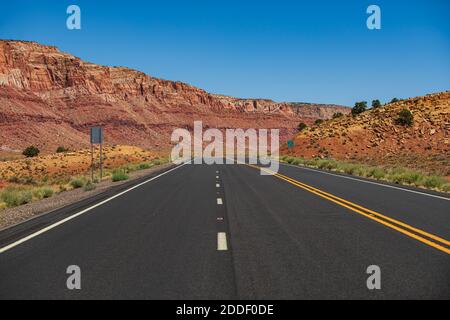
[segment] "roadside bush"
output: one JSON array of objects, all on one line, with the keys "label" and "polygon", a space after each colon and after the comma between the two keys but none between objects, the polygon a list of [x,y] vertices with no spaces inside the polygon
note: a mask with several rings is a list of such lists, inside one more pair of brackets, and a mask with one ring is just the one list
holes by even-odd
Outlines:
[{"label": "roadside bush", "polygon": [[398,117],[396,121],[397,124],[405,126],[410,126],[413,124],[414,120],[413,114],[408,109],[404,109],[400,111]]},{"label": "roadside bush", "polygon": [[294,162],[295,158],[291,157],[287,157],[285,161],[290,164],[292,164]]},{"label": "roadside bush", "polygon": [[431,189],[435,189],[440,188],[445,184],[445,180],[443,178],[436,176],[425,176],[427,177],[423,177],[421,183],[426,187]]},{"label": "roadside bush", "polygon": [[40,150],[34,146],[29,146],[24,150],[22,154],[25,156],[29,158],[38,156],[40,152]]},{"label": "roadside bush", "polygon": [[32,201],[33,196],[31,191],[22,189],[20,188],[8,187],[10,188],[7,188],[1,193],[0,198],[7,206],[8,207],[14,207],[29,203]]},{"label": "roadside bush", "polygon": [[139,169],[142,170],[148,169],[152,167],[150,164],[146,163],[143,163],[139,165]]},{"label": "roadside bush", "polygon": [[369,174],[368,177],[373,177],[375,179],[379,180],[384,178],[386,174],[385,174],[384,170],[383,170],[379,168],[373,167],[375,168],[371,168],[368,173]]},{"label": "roadside bush", "polygon": [[125,170],[121,169],[116,169],[118,170],[114,170],[112,176],[112,181],[115,182],[127,180],[129,179],[129,177]]},{"label": "roadside bush", "polygon": [[157,159],[153,161],[152,164],[158,166],[156,165],[161,165],[163,162],[161,160]]},{"label": "roadside bush", "polygon": [[39,200],[52,197],[54,193],[53,189],[52,189],[48,187],[44,187],[36,189],[33,192],[33,196]]},{"label": "roadside bush", "polygon": [[351,164],[344,164],[341,166],[341,170],[345,173],[351,175],[353,175],[355,172],[357,168],[357,165]]},{"label": "roadside bush", "polygon": [[83,180],[79,179],[73,179],[72,181],[71,179],[70,185],[75,189],[81,188],[85,185]]},{"label": "roadside bush", "polygon": [[446,183],[442,185],[441,189],[445,192],[450,192],[450,183]]},{"label": "roadside bush", "polygon": [[90,180],[87,180],[89,181],[85,184],[84,189],[84,191],[89,192],[87,191],[92,191],[96,189],[96,185]]}]

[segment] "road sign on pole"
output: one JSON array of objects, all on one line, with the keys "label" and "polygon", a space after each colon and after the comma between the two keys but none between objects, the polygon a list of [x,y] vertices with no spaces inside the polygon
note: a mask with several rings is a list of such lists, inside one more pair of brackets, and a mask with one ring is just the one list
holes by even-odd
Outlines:
[{"label": "road sign on pole", "polygon": [[103,142],[103,128],[101,127],[93,127],[90,129],[91,135],[90,133],[91,139],[91,144],[102,144]]},{"label": "road sign on pole", "polygon": [[102,149],[103,145],[103,128],[101,127],[92,127],[90,130],[91,153],[91,176],[93,181],[94,173],[94,147],[92,147],[96,144],[100,145],[100,179],[102,179],[103,175],[103,153]]}]

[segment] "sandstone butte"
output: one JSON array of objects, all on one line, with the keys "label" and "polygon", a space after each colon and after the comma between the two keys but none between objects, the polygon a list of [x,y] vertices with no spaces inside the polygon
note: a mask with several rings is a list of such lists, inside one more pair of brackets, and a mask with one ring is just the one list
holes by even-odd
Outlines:
[{"label": "sandstone butte", "polygon": [[[313,126],[299,133],[295,139],[295,146],[291,151],[284,147],[283,153],[307,158],[322,157],[380,165],[408,167],[428,172],[436,172],[450,177],[450,91],[448,91],[404,100],[365,112],[355,117],[350,115],[327,121],[320,125]],[[415,118],[412,126],[402,126],[396,122],[402,109],[409,109]]]},{"label": "sandstone butte", "polygon": [[122,67],[107,67],[85,62],[75,56],[62,52],[55,47],[42,45],[34,42],[0,40],[0,151],[22,150],[29,145],[35,145],[45,152],[54,152],[57,146],[64,146],[75,150],[87,147],[89,127],[96,125],[104,125],[107,144],[133,145],[153,150],[168,150],[170,146],[170,137],[174,128],[192,129],[194,120],[202,120],[205,128],[279,128],[283,141],[294,135],[299,122],[311,124],[317,119],[330,119],[335,112],[349,113],[349,108],[333,105],[279,103],[263,99],[239,99],[226,96],[210,94],[203,90],[184,83],[163,80],[149,76],[141,72]]}]

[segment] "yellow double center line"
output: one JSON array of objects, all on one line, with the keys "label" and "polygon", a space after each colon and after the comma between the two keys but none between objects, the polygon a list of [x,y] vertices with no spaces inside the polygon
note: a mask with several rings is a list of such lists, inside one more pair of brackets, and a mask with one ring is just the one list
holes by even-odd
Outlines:
[{"label": "yellow double center line", "polygon": [[245,164],[248,166],[260,170],[262,170],[278,178],[298,187],[321,197],[366,217],[383,225],[432,247],[448,254],[450,254],[450,241],[424,231],[402,222],[361,206],[326,192],[313,187],[289,177],[255,165]]}]

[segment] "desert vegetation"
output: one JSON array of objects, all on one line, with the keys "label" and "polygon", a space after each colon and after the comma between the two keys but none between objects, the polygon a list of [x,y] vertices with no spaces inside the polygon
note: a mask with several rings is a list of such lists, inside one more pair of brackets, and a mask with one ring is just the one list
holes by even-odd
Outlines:
[{"label": "desert vegetation", "polygon": [[303,123],[303,122],[298,125],[298,130],[299,132],[302,131],[308,127],[305,123]]},{"label": "desert vegetation", "polygon": [[355,116],[364,112],[367,110],[367,103],[366,101],[362,101],[360,102],[356,102],[354,107],[352,109],[352,115]]},{"label": "desert vegetation", "polygon": [[323,159],[319,158],[307,159],[299,157],[281,156],[280,160],[289,164],[310,167],[325,170],[378,180],[385,181],[397,184],[406,185],[424,188],[446,192],[450,192],[450,184],[444,176],[436,175],[432,175],[422,172],[401,167],[392,168],[380,166],[373,166],[364,164],[341,161],[330,159]]},{"label": "desert vegetation", "polygon": [[35,157],[39,155],[40,151],[37,147],[33,146],[29,146],[24,150],[22,154],[27,157],[30,158]]},{"label": "desert vegetation", "polygon": [[[90,173],[90,153],[87,151],[69,152],[65,149],[52,155],[0,162],[0,209],[11,208],[51,197],[62,192],[78,189],[88,192],[96,189],[97,185],[101,181],[98,176],[98,170],[96,170],[93,180]],[[129,179],[131,172],[148,169],[168,162],[169,159],[135,147],[117,146],[105,149],[104,175],[103,180],[120,181]]]},{"label": "desert vegetation", "polygon": [[397,119],[396,120],[397,124],[399,124],[405,126],[412,126],[413,124],[414,119],[413,115],[410,110],[406,109],[404,109],[400,111]]}]

